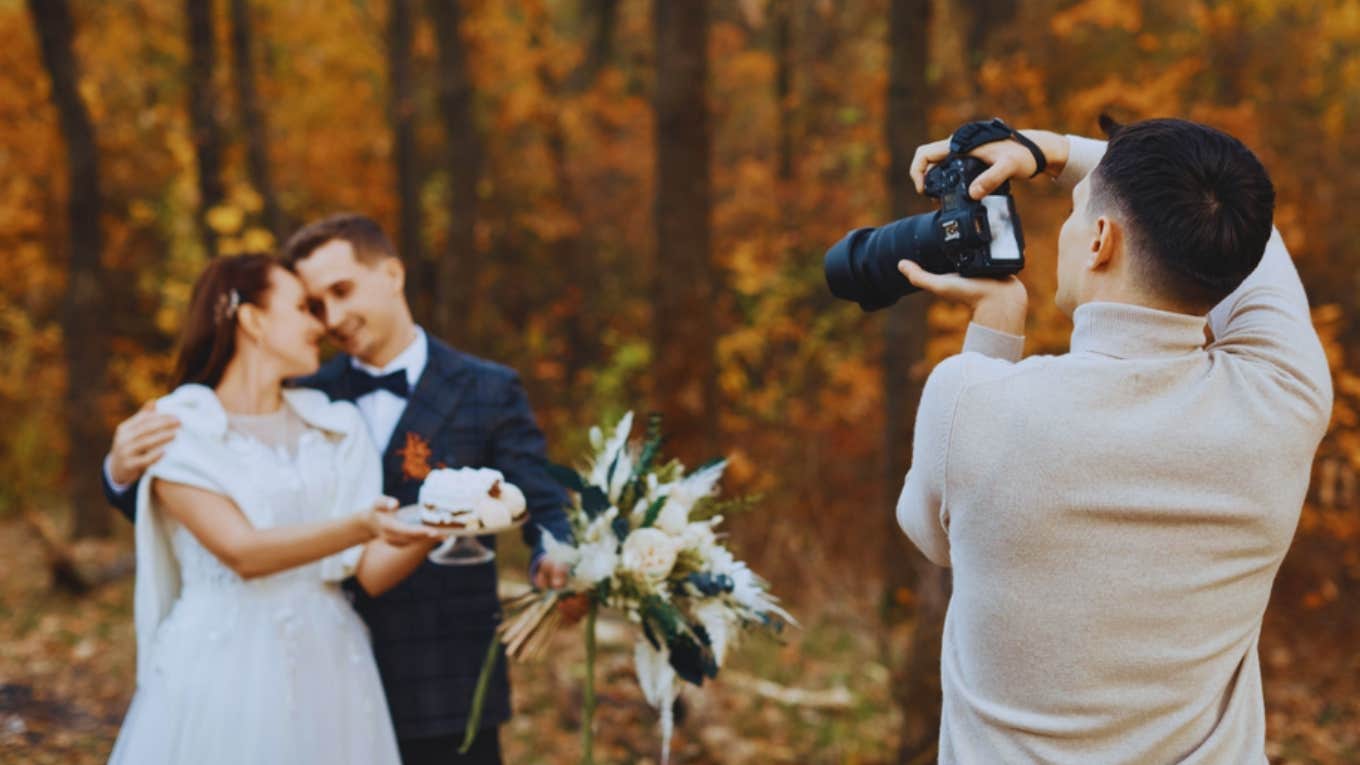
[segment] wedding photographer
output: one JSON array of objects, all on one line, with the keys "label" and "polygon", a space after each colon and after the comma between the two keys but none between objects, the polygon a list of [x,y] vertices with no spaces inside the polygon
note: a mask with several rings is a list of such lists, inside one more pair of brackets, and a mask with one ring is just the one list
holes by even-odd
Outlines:
[{"label": "wedding photographer", "polygon": [[[1072,210],[1059,233],[1056,304],[1074,320],[1069,353],[1023,357],[1027,290],[1014,275],[966,277],[895,240],[867,257],[894,260],[912,286],[972,309],[963,352],[936,365],[925,385],[916,417],[913,457],[895,512],[904,531],[928,559],[954,572],[940,664],[944,700],[938,757],[944,763],[1267,762],[1258,640],[1273,580],[1294,536],[1315,452],[1331,417],[1332,389],[1327,360],[1313,327],[1304,290],[1272,221],[1276,191],[1259,159],[1237,139],[1208,126],[1172,118],[1109,126],[1109,143],[1073,136],[1008,131],[999,120],[981,144],[967,133],[918,148],[911,168],[918,189],[929,191],[934,168],[969,153],[988,165],[967,187],[975,199],[1048,169],[1071,194]],[[829,265],[882,233],[856,231],[827,256]]]}]

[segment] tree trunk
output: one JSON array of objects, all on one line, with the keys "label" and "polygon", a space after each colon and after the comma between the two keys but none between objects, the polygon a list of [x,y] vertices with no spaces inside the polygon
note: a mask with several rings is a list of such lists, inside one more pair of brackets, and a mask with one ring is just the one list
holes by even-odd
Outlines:
[{"label": "tree trunk", "polygon": [[[1019,8],[1019,0],[977,0],[971,3],[950,7],[947,13],[952,14],[952,19],[940,19],[939,24],[956,19],[963,32],[960,43],[963,47],[958,58],[963,64],[962,75],[967,82],[959,82],[953,93],[946,93],[943,88],[936,94],[936,98],[968,99],[967,119],[989,119],[997,114],[996,104],[983,102],[983,85],[980,78],[982,67],[1000,48],[995,40],[996,33],[1013,27]],[[1008,35],[1007,48],[1015,44],[1015,35]],[[956,7],[961,13],[954,13]]]},{"label": "tree trunk", "polygon": [[582,12],[587,18],[591,28],[585,59],[570,77],[567,90],[571,92],[578,92],[587,88],[594,82],[600,70],[613,59],[614,32],[617,19],[618,0],[586,0],[583,4]]},{"label": "tree trunk", "polygon": [[[1219,29],[1209,35],[1207,55],[1213,88],[1212,93],[1214,102],[1223,106],[1237,106],[1243,99],[1243,85],[1241,73],[1246,70],[1246,65],[1251,56],[1250,42],[1243,30],[1241,17],[1229,16],[1234,26],[1228,29]],[[1208,5],[1211,13],[1225,7],[1234,7],[1226,0],[1216,0]]]},{"label": "tree trunk", "polygon": [[[583,225],[577,225],[550,245],[554,254],[552,272],[560,279],[562,296],[571,308],[560,316],[560,330],[565,343],[561,360],[565,368],[562,378],[570,387],[584,370],[599,360],[600,332],[592,324],[598,317],[592,312],[582,310],[587,287],[579,283],[579,274],[597,274],[599,267]],[[538,111],[549,159],[546,169],[563,211],[572,220],[580,224],[584,218],[583,206],[570,174],[568,139],[562,118],[562,105],[566,99],[592,84],[601,62],[583,62],[563,82],[554,76],[551,61],[541,56],[535,72],[544,96],[544,106]],[[530,18],[531,39],[541,41],[549,36],[549,20],[544,8],[538,5]],[[601,22],[596,25],[596,35],[611,35],[610,26]],[[604,13],[602,6],[611,5],[613,0],[591,3],[596,13]]]},{"label": "tree trunk", "polygon": [[272,181],[269,161],[266,119],[256,90],[252,40],[253,36],[250,20],[248,0],[231,0],[233,70],[242,125],[246,139],[248,170],[253,188],[261,196],[265,222],[277,242],[281,243],[286,239],[288,226],[278,202]]},{"label": "tree trunk", "polygon": [[715,287],[716,275],[710,252],[710,141],[706,97],[708,0],[653,0],[653,19],[656,48],[655,121],[655,183],[654,214],[657,254],[654,279],[653,354],[652,368],[656,406],[666,417],[674,453],[690,464],[716,451]]},{"label": "tree trunk", "polygon": [[[1018,0],[974,0],[974,2],[964,5],[965,11],[969,15],[964,42],[967,48],[965,55],[969,65],[968,69],[974,91],[980,86],[978,75],[982,65],[986,61],[990,41],[994,32],[1013,23],[1018,10]],[[984,109],[980,113],[991,113]]]},{"label": "tree trunk", "polygon": [[207,222],[207,212],[222,202],[224,194],[221,178],[221,139],[217,116],[217,100],[212,86],[216,59],[213,8],[211,0],[185,0],[186,28],[190,59],[188,73],[189,115],[197,162],[199,201],[197,224],[206,254],[211,257],[217,254],[217,236]]},{"label": "tree trunk", "polygon": [[794,179],[793,155],[794,137],[794,116],[792,92],[793,73],[792,68],[792,0],[773,0],[772,5],[775,61],[776,65],[775,94],[778,117],[778,132],[776,152],[778,180],[787,187]]},{"label": "tree trunk", "polygon": [[417,321],[429,326],[432,317],[434,281],[433,265],[426,257],[423,249],[415,128],[415,104],[413,96],[412,43],[414,24],[412,0],[392,0],[389,9],[388,32],[389,94],[389,117],[392,127],[397,196],[399,201],[398,246],[401,257],[407,267],[407,292]]},{"label": "tree trunk", "polygon": [[463,14],[459,0],[430,0],[428,6],[437,38],[440,73],[438,89],[440,109],[445,131],[446,164],[449,186],[449,227],[445,253],[437,259],[434,295],[436,308],[432,319],[436,334],[451,341],[479,339],[487,301],[473,288],[479,281],[474,227],[477,207],[477,190],[484,151],[475,120],[467,49],[460,32]]},{"label": "tree trunk", "polygon": [[[914,549],[898,527],[892,508],[911,460],[911,443],[915,414],[923,384],[922,374],[917,373],[925,358],[927,295],[914,293],[885,313],[884,379],[885,421],[884,444],[884,527],[885,615],[889,624],[906,616],[901,605],[914,603],[912,637],[899,663],[894,661],[892,686],[895,700],[904,717],[898,761],[908,763],[927,757],[937,741],[940,715],[939,659],[944,612],[948,601],[949,571],[935,566]],[[891,50],[886,135],[890,156],[888,181],[894,218],[928,210],[928,201],[916,194],[908,172],[916,146],[929,141],[927,81],[930,0],[893,0],[890,13],[889,46]],[[913,598],[900,597],[909,591]]]},{"label": "tree trunk", "polygon": [[70,243],[67,287],[61,313],[68,382],[64,408],[65,426],[70,446],[67,463],[68,487],[76,536],[106,535],[110,528],[110,516],[99,480],[100,463],[110,435],[98,402],[105,388],[108,361],[107,300],[102,264],[101,207],[95,131],[78,89],[78,73],[73,51],[74,23],[66,0],[29,0],[28,4],[51,83],[52,102],[56,107],[68,157],[68,220]]}]

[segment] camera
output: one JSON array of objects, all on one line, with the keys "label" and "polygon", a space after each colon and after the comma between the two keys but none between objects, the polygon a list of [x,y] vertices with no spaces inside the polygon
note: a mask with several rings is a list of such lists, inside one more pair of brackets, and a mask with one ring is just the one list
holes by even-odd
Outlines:
[{"label": "camera", "polygon": [[956,272],[967,277],[1012,275],[1024,266],[1022,230],[1008,181],[981,200],[973,200],[968,193],[969,186],[988,166],[973,156],[952,154],[946,160],[928,170],[924,180],[924,194],[939,200],[940,210],[908,217],[877,228],[860,228],[849,233],[826,253],[824,263],[825,277],[833,296],[857,302],[865,312],[888,307],[905,295],[919,290],[898,271],[897,264],[902,259],[913,260],[932,273]]}]

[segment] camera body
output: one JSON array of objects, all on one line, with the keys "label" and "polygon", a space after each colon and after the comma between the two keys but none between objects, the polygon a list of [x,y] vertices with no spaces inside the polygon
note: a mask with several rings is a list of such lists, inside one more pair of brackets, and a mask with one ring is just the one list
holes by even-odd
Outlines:
[{"label": "camera body", "polygon": [[[924,180],[925,194],[940,201],[940,210],[935,215],[935,225],[943,256],[950,263],[951,269],[966,277],[1010,275],[1023,269],[1023,238],[1008,181],[982,200],[972,200],[968,190],[971,184],[988,166],[980,160],[970,156],[950,158],[930,169]],[[1011,247],[1008,238],[1012,233],[1015,246]]]},{"label": "camera body", "polygon": [[836,297],[857,302],[867,312],[892,305],[903,296],[919,290],[896,269],[900,259],[913,260],[932,273],[958,273],[967,277],[992,277],[1013,274],[1024,268],[1023,235],[1008,181],[980,201],[970,198],[968,187],[988,167],[983,161],[968,155],[953,155],[929,170],[924,178],[924,194],[939,200],[940,210],[908,217],[880,227],[853,230],[825,254],[824,267],[829,288]]}]

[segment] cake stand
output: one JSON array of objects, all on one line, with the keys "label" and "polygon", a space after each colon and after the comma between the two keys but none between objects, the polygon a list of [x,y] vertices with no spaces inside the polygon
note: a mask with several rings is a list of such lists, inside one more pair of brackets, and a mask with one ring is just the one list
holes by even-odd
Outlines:
[{"label": "cake stand", "polygon": [[485,536],[492,536],[521,527],[528,520],[528,512],[524,513],[516,520],[507,525],[489,528],[463,529],[434,527],[423,524],[420,518],[421,508],[417,505],[408,505],[397,510],[397,517],[405,522],[430,528],[436,528],[447,535],[445,541],[427,556],[429,561],[438,565],[455,566],[479,565],[493,561],[496,557],[495,552],[481,543],[478,537]]}]

